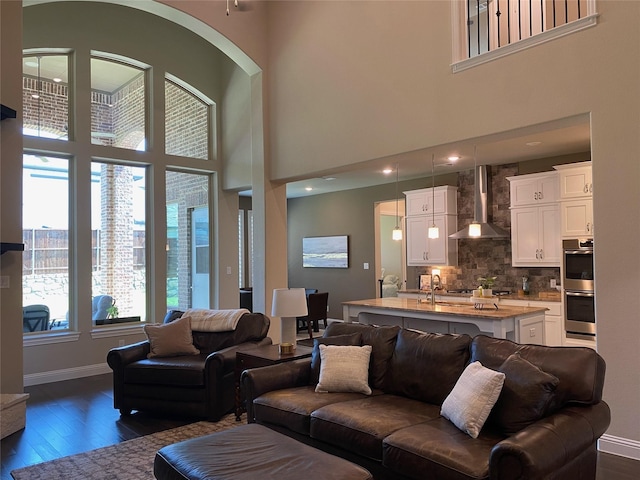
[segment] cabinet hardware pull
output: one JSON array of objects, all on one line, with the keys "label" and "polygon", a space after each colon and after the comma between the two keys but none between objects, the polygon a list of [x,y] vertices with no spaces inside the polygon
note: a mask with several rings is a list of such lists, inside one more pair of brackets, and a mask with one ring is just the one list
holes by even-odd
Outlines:
[{"label": "cabinet hardware pull", "polygon": [[534,200],[538,200],[538,194],[536,191],[534,194]]},{"label": "cabinet hardware pull", "polygon": [[543,199],[543,195],[542,192],[538,192],[538,199],[541,200]]},{"label": "cabinet hardware pull", "polygon": [[584,193],[589,193],[589,188],[588,184],[585,184],[583,189]]},{"label": "cabinet hardware pull", "polygon": [[589,193],[593,193],[593,186],[591,182],[589,185]]}]

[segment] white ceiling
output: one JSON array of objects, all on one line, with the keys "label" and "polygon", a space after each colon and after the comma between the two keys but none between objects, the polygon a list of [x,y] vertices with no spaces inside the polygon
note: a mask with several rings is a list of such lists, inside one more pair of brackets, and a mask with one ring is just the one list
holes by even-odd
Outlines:
[{"label": "white ceiling", "polygon": [[[515,130],[494,135],[462,141],[373,160],[358,165],[337,170],[318,171],[313,178],[287,183],[287,198],[314,195],[395,182],[396,178],[395,172],[396,162],[399,166],[399,177],[400,181],[431,176],[431,159],[434,154],[436,175],[473,169],[475,147],[478,164],[494,165],[581,153],[590,152],[590,127],[588,114],[562,120]],[[454,154],[461,158],[454,163],[446,159]],[[394,173],[386,175],[382,172],[386,168],[391,168]],[[312,190],[306,191],[309,186]]]}]

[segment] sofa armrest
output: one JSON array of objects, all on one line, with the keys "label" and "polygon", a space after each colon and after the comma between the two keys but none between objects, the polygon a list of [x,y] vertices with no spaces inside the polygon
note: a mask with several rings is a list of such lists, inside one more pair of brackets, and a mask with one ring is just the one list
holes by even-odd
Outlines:
[{"label": "sofa armrest", "polygon": [[147,340],[125,346],[110,349],[107,355],[107,362],[111,369],[115,371],[120,370],[130,363],[147,358],[147,355],[150,351],[150,345]]},{"label": "sofa armrest", "polygon": [[255,423],[253,411],[253,400],[261,395],[270,391],[303,386],[308,385],[310,380],[311,366],[311,358],[304,358],[298,360],[257,368],[249,369],[242,372],[241,379],[241,385],[246,401],[247,419],[248,423]]},{"label": "sofa armrest", "polygon": [[212,368],[214,369],[219,368],[221,372],[231,372],[235,370],[236,356],[236,352],[265,345],[271,345],[273,340],[269,337],[265,337],[259,341],[246,342],[228,347],[212,353],[208,355],[205,364],[205,370],[209,372]]},{"label": "sofa armrest", "polygon": [[551,415],[525,428],[495,445],[490,455],[490,477],[504,479],[533,478],[546,478],[551,476],[594,444],[607,429],[611,418],[609,406],[602,401],[594,405],[566,407]]}]

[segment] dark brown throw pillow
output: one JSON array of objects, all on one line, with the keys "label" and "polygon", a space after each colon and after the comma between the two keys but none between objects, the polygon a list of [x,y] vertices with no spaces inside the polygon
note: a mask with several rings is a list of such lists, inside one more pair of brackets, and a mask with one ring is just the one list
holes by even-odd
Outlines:
[{"label": "dark brown throw pillow", "polygon": [[319,349],[319,345],[355,346],[362,346],[362,336],[360,332],[357,333],[333,336],[316,338],[314,339],[314,343],[311,360],[311,371],[310,384],[314,385],[318,383],[319,379],[321,363],[321,357]]},{"label": "dark brown throw pillow", "polygon": [[547,410],[559,382],[558,378],[543,371],[516,353],[507,358],[498,370],[506,375],[501,394],[492,411],[490,421],[508,435],[513,434],[547,415]]}]

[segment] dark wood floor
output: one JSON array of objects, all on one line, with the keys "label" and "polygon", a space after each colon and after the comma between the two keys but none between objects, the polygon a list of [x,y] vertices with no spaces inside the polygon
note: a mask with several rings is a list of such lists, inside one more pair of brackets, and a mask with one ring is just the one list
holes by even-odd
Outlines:
[{"label": "dark wood floor", "polygon": [[[1,480],[11,480],[10,470],[106,446],[189,423],[195,419],[161,418],[136,412],[128,417],[120,417],[119,412],[113,408],[111,374],[28,387],[24,390],[31,395],[27,404],[27,428],[1,440]],[[617,456],[600,453],[598,465],[597,480],[637,480],[640,476],[640,462]]]}]

